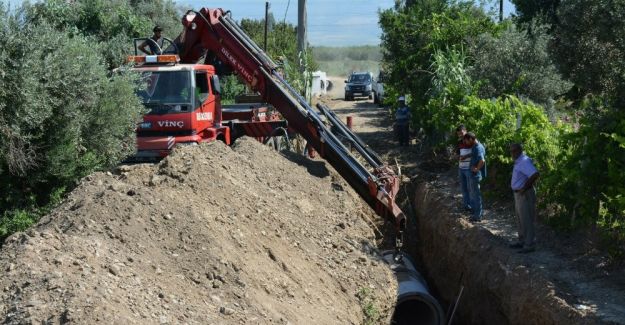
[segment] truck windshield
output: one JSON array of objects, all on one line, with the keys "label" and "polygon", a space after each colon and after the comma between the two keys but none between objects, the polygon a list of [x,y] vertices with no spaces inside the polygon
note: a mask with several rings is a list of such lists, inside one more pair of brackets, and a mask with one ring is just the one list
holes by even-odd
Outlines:
[{"label": "truck windshield", "polygon": [[193,96],[191,80],[192,74],[188,71],[147,71],[142,73],[141,80],[144,84],[138,94],[142,98],[144,105],[151,111],[147,114],[161,114],[181,112],[190,112],[193,106]]},{"label": "truck windshield", "polygon": [[354,74],[352,75],[351,76],[349,82],[369,82],[370,80],[370,75],[368,74]]}]

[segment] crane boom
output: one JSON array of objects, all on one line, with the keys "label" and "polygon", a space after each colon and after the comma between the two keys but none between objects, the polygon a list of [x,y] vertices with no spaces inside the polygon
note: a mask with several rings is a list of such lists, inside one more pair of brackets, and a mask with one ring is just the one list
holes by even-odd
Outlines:
[{"label": "crane boom", "polygon": [[301,95],[291,87],[283,77],[276,70],[277,66],[271,59],[236,23],[223,9],[210,9],[204,8],[199,11],[189,11],[181,18],[185,29],[175,41],[180,49],[180,58],[182,63],[195,63],[203,57],[210,58],[217,58],[228,65],[254,90],[260,93],[264,101],[273,105],[288,122],[290,128],[301,134],[314,149],[337,170],[337,171],[376,212],[380,216],[390,218],[395,222],[396,232],[396,249],[401,248],[402,234],[406,226],[406,217],[394,201],[399,190],[399,180],[391,168],[384,164],[381,159],[341,122],[327,107],[319,106],[321,113],[327,116],[329,121],[338,128],[342,137],[348,139],[374,169],[370,171],[358,161],[324,122],[319,112],[313,109]]}]

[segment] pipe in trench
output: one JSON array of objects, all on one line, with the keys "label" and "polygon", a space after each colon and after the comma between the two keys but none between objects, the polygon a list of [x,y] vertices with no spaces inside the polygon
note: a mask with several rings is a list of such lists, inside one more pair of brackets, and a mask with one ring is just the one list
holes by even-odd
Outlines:
[{"label": "pipe in trench", "polygon": [[442,325],[445,321],[445,315],[439,303],[429,292],[426,281],[416,269],[413,262],[407,255],[402,252],[399,259],[395,258],[395,251],[387,251],[382,254],[384,259],[391,267],[396,276],[398,284],[397,301],[391,324],[396,325],[420,324],[435,325]]}]

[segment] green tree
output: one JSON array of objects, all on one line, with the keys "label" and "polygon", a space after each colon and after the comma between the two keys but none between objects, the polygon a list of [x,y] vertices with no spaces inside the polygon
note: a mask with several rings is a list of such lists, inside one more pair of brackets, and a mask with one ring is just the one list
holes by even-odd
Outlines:
[{"label": "green tree", "polygon": [[126,1],[122,0],[78,0],[74,1],[56,0],[46,0],[32,4],[26,3],[23,8],[28,23],[33,24],[47,23],[59,30],[68,32],[70,36],[76,34],[90,36],[94,43],[101,44],[100,49],[106,60],[109,68],[114,68],[123,64],[133,45],[131,39],[139,37],[147,37],[152,34],[151,30],[156,24],[164,28],[164,36],[174,39],[182,30],[180,20],[181,14],[171,0],[157,0],[153,1],[141,0]]},{"label": "green tree", "polygon": [[380,12],[380,24],[382,28],[382,42],[384,61],[390,86],[400,93],[411,93],[413,100],[413,105],[425,105],[429,99],[428,93],[431,87],[433,72],[431,71],[433,54],[438,50],[458,49],[466,48],[471,39],[485,33],[495,33],[500,29],[487,14],[471,3],[462,2],[458,3],[441,0],[422,0],[418,5],[410,6],[398,6],[393,9],[384,10]]},{"label": "green tree", "polygon": [[625,0],[596,1],[582,0],[572,0],[561,3],[558,9],[558,22],[554,31],[554,52],[565,76],[576,84],[578,98],[590,94],[613,98],[621,107],[625,102],[621,95],[625,90],[625,42],[622,37],[625,33]]},{"label": "green tree", "polygon": [[[309,46],[305,53],[300,53],[297,49],[297,34],[296,27],[290,23],[280,22],[274,24],[268,34],[268,47],[266,52],[277,64],[281,65],[281,69],[284,73],[289,83],[302,94],[304,94],[307,86],[312,82],[312,72],[316,70],[317,66],[312,55],[312,50]],[[263,44],[264,40],[264,20],[242,19],[240,23],[242,29],[258,44]],[[304,73],[300,70],[300,66],[304,66]]]},{"label": "green tree", "polygon": [[77,33],[75,28],[60,29],[59,25],[52,25],[46,20],[33,19],[30,15],[32,7],[10,14],[2,9],[0,16],[0,191],[3,195],[0,199],[0,239],[13,231],[22,230],[48,210],[48,206],[59,201],[63,192],[75,186],[77,180],[95,170],[112,166],[134,150],[134,128],[144,108],[135,94],[136,84],[134,75],[122,69],[117,73],[111,74],[105,59],[105,43],[96,41],[96,36]]},{"label": "green tree", "polygon": [[557,24],[557,10],[561,0],[510,0],[515,6],[517,18],[520,23],[528,23],[537,19],[549,24]]},{"label": "green tree", "polygon": [[476,38],[468,48],[469,54],[474,61],[469,70],[471,77],[480,83],[479,95],[484,98],[495,98],[507,93],[530,99],[535,102],[548,107],[552,106],[554,99],[567,93],[571,87],[571,83],[563,80],[548,50],[548,46],[551,38],[543,27],[535,26],[532,34],[525,30],[519,29],[512,25],[499,35],[483,34]]}]

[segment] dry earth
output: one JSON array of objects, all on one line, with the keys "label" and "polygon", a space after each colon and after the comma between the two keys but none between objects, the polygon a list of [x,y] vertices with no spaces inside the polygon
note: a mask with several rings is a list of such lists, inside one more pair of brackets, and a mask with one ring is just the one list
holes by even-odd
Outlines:
[{"label": "dry earth", "polygon": [[404,183],[399,200],[412,222],[412,234],[407,249],[421,260],[430,285],[435,289],[444,303],[448,303],[455,298],[461,283],[465,285],[465,291],[458,310],[460,317],[458,323],[528,323],[532,324],[581,323],[625,324],[625,270],[617,265],[611,265],[608,260],[587,237],[574,234],[558,234],[546,226],[538,225],[538,251],[532,254],[523,255],[507,248],[507,244],[517,235],[511,201],[485,198],[485,221],[478,225],[468,223],[460,208],[460,195],[455,169],[445,157],[437,157],[421,151],[423,148],[418,140],[414,140],[408,150],[398,147],[392,136],[392,123],[388,110],[379,108],[369,100],[343,101],[342,78],[333,78],[336,87],[330,95],[321,99],[341,117],[352,116],[355,132],[387,161],[397,161],[402,170]]},{"label": "dry earth", "polygon": [[240,139],[233,149],[220,143],[181,148],[157,165],[120,166],[114,173],[97,173],[85,178],[61,205],[27,232],[15,234],[7,239],[0,253],[0,321],[7,324],[39,323],[120,324],[360,324],[367,320],[363,310],[379,312],[379,323],[388,323],[395,299],[396,282],[387,265],[380,261],[369,222],[376,216],[334,171],[322,161],[313,161],[294,155],[282,156],[253,140]]}]

